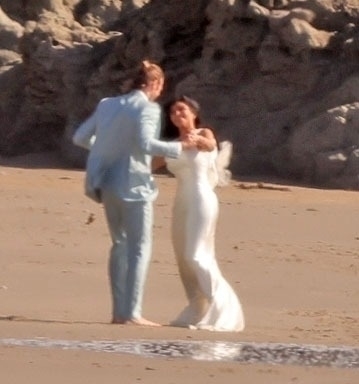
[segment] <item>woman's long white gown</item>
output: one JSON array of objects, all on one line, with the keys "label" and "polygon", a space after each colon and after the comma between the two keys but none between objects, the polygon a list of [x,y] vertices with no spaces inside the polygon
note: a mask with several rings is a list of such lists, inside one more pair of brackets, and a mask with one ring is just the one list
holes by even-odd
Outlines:
[{"label": "woman's long white gown", "polygon": [[215,257],[215,235],[218,212],[218,199],[213,189],[218,182],[216,166],[217,150],[206,152],[193,150],[183,151],[179,159],[166,159],[168,169],[177,178],[177,189],[173,208],[172,227],[172,240],[180,275],[189,304],[171,324],[177,326],[220,331],[240,331],[244,329],[244,318],[240,301],[232,288],[225,279],[220,270]]}]

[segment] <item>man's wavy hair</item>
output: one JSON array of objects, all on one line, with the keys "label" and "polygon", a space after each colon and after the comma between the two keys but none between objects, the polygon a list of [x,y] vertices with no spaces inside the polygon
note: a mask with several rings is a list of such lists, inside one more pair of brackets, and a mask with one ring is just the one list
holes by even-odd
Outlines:
[{"label": "man's wavy hair", "polygon": [[165,77],[163,70],[160,66],[148,60],[143,60],[141,64],[137,71],[136,75],[134,77],[132,84],[132,89],[140,89],[148,85],[151,81],[156,80],[164,79]]}]

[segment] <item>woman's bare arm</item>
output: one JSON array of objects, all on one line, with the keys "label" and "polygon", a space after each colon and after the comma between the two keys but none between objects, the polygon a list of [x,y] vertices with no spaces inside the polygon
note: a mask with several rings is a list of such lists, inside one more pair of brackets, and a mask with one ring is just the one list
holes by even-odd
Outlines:
[{"label": "woman's bare arm", "polygon": [[211,129],[207,128],[200,128],[200,130],[198,134],[197,143],[197,148],[203,151],[210,151],[214,150],[217,146],[217,142],[213,132]]}]

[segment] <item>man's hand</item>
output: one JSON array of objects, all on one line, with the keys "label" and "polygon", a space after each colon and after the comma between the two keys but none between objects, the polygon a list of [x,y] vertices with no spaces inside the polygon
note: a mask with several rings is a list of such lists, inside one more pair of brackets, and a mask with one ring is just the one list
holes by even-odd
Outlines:
[{"label": "man's hand", "polygon": [[215,149],[217,145],[216,140],[212,131],[209,129],[204,128],[203,130],[202,128],[199,134],[189,134],[183,142],[182,140],[182,147],[184,150],[187,149],[191,149],[196,148],[201,151],[211,151]]},{"label": "man's hand", "polygon": [[181,141],[182,147],[183,150],[187,150],[197,148],[197,143],[198,141],[196,135],[187,135],[187,137],[183,140]]}]

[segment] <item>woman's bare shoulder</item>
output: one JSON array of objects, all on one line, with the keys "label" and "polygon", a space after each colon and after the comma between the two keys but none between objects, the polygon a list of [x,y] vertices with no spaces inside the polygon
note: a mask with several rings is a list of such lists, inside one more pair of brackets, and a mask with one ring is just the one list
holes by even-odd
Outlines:
[{"label": "woman's bare shoulder", "polygon": [[197,130],[198,130],[198,134],[203,136],[210,137],[214,137],[214,135],[213,130],[209,127],[198,127]]}]

